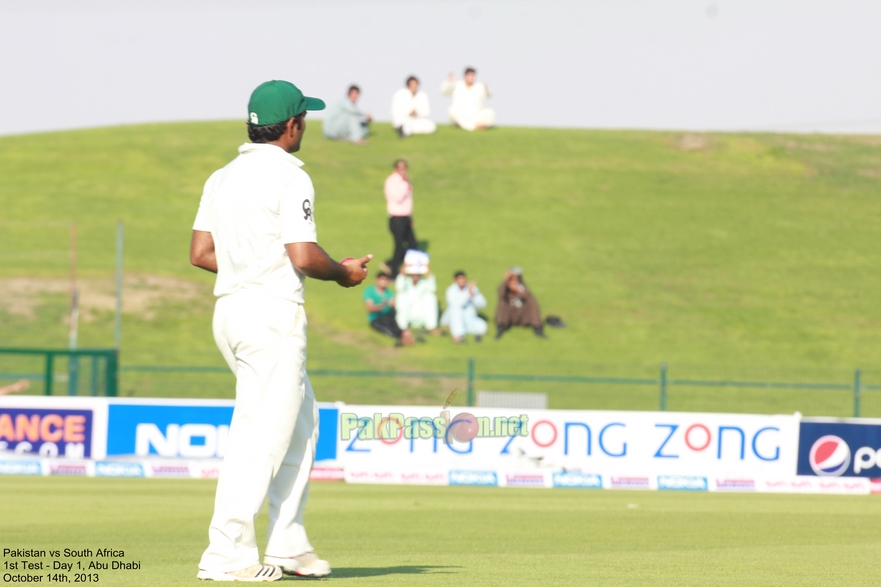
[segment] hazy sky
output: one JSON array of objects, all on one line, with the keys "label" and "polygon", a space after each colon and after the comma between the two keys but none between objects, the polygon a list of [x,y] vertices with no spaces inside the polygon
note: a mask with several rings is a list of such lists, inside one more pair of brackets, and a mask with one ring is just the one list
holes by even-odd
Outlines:
[{"label": "hazy sky", "polygon": [[473,65],[494,94],[487,104],[496,110],[499,125],[710,130],[778,130],[881,133],[881,0],[327,0],[0,0],[0,134],[137,122],[244,118],[249,93],[262,80],[284,78],[331,103],[342,98],[350,82],[363,88],[362,106],[380,120],[388,120],[391,95],[411,72],[419,76],[432,101],[434,119],[445,122],[448,99],[438,93],[445,74]]}]

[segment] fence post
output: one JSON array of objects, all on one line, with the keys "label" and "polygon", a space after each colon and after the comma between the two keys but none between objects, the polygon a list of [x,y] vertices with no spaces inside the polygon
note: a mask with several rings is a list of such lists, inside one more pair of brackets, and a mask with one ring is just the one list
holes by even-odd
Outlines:
[{"label": "fence post", "polygon": [[92,396],[97,396],[99,374],[98,373],[98,369],[99,359],[98,355],[92,355],[91,360],[91,371],[90,394]]},{"label": "fence post", "polygon": [[854,382],[853,386],[854,402],[854,417],[856,418],[860,417],[861,389],[861,369],[856,369],[854,373]]},{"label": "fence post", "polygon": [[115,350],[107,354],[105,385],[105,395],[109,397],[116,397],[118,389],[118,363],[119,351]]},{"label": "fence post", "polygon": [[660,411],[666,411],[667,401],[667,363],[661,363],[660,368]]},{"label": "fence post", "polygon": [[46,353],[46,357],[44,379],[44,387],[45,385],[44,394],[47,395],[52,395],[52,385],[54,377],[53,370],[54,355],[51,351]]},{"label": "fence post", "polygon": [[124,224],[120,218],[117,223],[116,258],[116,304],[115,313],[114,342],[117,350],[121,349],[122,319],[122,291],[123,269]]},{"label": "fence post", "polygon": [[467,378],[467,405],[470,407],[474,405],[474,389],[475,367],[475,361],[473,357],[469,357],[468,361]]},{"label": "fence post", "polygon": [[70,353],[68,361],[68,396],[74,396],[78,395],[78,388],[80,368],[80,359],[79,355],[75,353]]}]

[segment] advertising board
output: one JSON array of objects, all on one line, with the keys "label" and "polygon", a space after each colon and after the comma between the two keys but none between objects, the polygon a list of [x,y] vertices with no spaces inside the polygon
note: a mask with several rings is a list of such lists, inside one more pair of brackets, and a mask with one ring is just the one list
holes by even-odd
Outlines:
[{"label": "advertising board", "polygon": [[[367,483],[581,489],[643,489],[689,491],[861,494],[881,492],[881,420],[847,420],[738,414],[489,409],[471,408],[456,410],[446,419],[436,410],[419,407],[321,405],[315,479]],[[228,400],[203,400],[16,396],[0,398],[0,474],[117,477],[217,478],[235,403]],[[464,438],[451,427],[463,421],[471,428]]]},{"label": "advertising board", "polygon": [[76,459],[89,458],[103,458],[105,449],[107,400],[103,398],[93,398],[38,396],[8,396],[0,398],[0,452],[8,451],[16,455],[28,455],[38,458],[51,458],[60,457]]},{"label": "advertising board", "polygon": [[[0,453],[46,459],[61,458],[102,460],[108,457],[133,457],[181,459],[215,459],[223,456],[234,405],[232,400],[143,399],[63,396],[0,396]],[[316,454],[316,461],[331,461],[336,457],[338,410],[335,404],[319,404],[319,438]],[[148,469],[143,476],[172,476],[174,472],[161,469],[154,475]],[[21,465],[10,465],[10,470],[21,470]],[[130,469],[134,477],[135,469]]]},{"label": "advertising board", "polygon": [[190,405],[171,401],[160,403],[111,403],[109,407],[107,456],[126,455],[195,458],[222,458],[225,452],[226,442],[233,411],[233,403]]},{"label": "advertising board", "polygon": [[800,424],[799,447],[797,469],[799,475],[827,477],[858,477],[881,478],[881,421],[873,420],[805,418]]},{"label": "advertising board", "polygon": [[[235,403],[230,400],[173,400],[110,400],[108,414],[107,455],[196,459],[221,458],[225,455],[227,437]],[[319,410],[320,428],[315,460],[326,460],[335,458],[336,444],[337,407],[331,405],[320,405]]]},{"label": "advertising board", "polygon": [[[798,438],[798,418],[794,416],[695,413],[537,410],[467,409],[476,421],[477,436],[468,442],[453,441],[439,413],[423,407],[340,406],[337,459],[345,468],[431,466],[460,470],[529,471],[535,468],[609,474],[616,480],[613,486],[655,487],[655,475],[670,475],[669,483],[707,490],[709,476],[728,478],[795,475]],[[453,423],[467,417],[455,411],[448,420]],[[530,484],[520,478],[512,484]],[[544,483],[554,485],[552,477]],[[507,484],[502,477],[497,484]]]}]

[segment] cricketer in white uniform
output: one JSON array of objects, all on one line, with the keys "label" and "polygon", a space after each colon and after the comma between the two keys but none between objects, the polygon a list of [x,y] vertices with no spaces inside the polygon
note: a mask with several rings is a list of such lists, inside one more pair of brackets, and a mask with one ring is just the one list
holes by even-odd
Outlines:
[{"label": "cricketer in white uniform", "polygon": [[[317,245],[313,185],[301,162],[290,154],[298,150],[306,126],[305,111],[325,108],[321,100],[306,97],[292,83],[275,80],[260,85],[250,97],[248,132],[252,142],[239,147],[239,156],[207,180],[195,222],[190,254],[192,264],[217,274],[214,292],[217,298],[213,321],[214,340],[236,377],[236,403],[227,441],[227,448],[218,482],[214,513],[209,530],[210,544],[202,556],[198,579],[229,581],[271,581],[281,579],[283,573],[320,577],[330,573],[330,565],[316,555],[302,524],[317,436],[318,413],[314,393],[305,370],[306,352],[306,322],[303,281],[307,277],[335,281],[346,288],[358,285],[366,276],[369,256],[336,263]],[[268,541],[262,566],[259,559],[254,522],[267,496],[269,501]]]}]

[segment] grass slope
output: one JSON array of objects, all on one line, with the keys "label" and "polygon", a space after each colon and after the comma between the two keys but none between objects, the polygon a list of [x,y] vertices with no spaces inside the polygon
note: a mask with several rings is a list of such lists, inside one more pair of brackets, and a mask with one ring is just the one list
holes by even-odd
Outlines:
[{"label": "grass slope", "polygon": [[[870,496],[739,495],[577,490],[531,490],[447,487],[393,487],[314,483],[307,515],[310,538],[320,554],[332,563],[335,572],[325,581],[341,585],[405,585],[422,586],[464,584],[476,586],[557,585],[637,586],[854,587],[877,584],[876,566],[871,563],[881,543],[881,501]],[[4,546],[23,548],[123,548],[127,560],[140,560],[141,571],[101,571],[100,584],[125,586],[196,585],[195,572],[206,542],[215,482],[187,480],[123,480],[72,478],[0,478]],[[265,513],[258,521],[259,545],[265,544]]]},{"label": "grass slope", "polygon": [[[561,315],[570,326],[542,342],[523,330],[494,341],[455,347],[445,338],[399,352],[367,328],[359,292],[317,282],[308,283],[311,367],[433,368],[463,372],[466,358],[473,355],[482,370],[602,374],[601,364],[635,365],[611,369],[618,375],[656,376],[658,364],[723,366],[709,375],[791,380],[803,377],[806,368],[829,368],[817,377],[847,383],[854,367],[875,368],[881,355],[881,309],[876,300],[881,284],[877,236],[881,230],[881,139],[870,137],[710,134],[501,128],[473,135],[442,127],[435,136],[399,140],[387,126],[378,125],[369,147],[358,147],[324,140],[318,123],[311,123],[300,155],[316,186],[319,240],[335,258],[372,253],[382,260],[391,252],[381,185],[395,158],[408,158],[415,188],[417,236],[427,241],[441,288],[459,267],[478,280],[494,311],[494,290],[507,266],[521,264],[545,312]],[[114,262],[114,222],[126,221],[126,269],[131,277],[161,276],[172,280],[159,288],[166,297],[126,313],[123,364],[221,364],[210,335],[211,277],[189,266],[187,256],[190,229],[205,178],[234,157],[244,137],[243,123],[221,122],[120,127],[0,138],[1,286],[12,277],[34,279],[41,304],[29,315],[0,304],[3,345],[66,345],[65,292],[48,292],[37,278],[66,279],[67,221],[78,223],[80,276],[110,283]],[[325,379],[326,399],[434,402],[444,391],[436,385]],[[112,313],[106,305],[88,311],[79,333],[81,346],[112,345]],[[161,385],[124,376],[126,393],[230,395],[228,377],[204,389]],[[176,296],[181,284],[194,284],[200,295]],[[496,383],[496,388],[518,388],[516,384]]]}]

